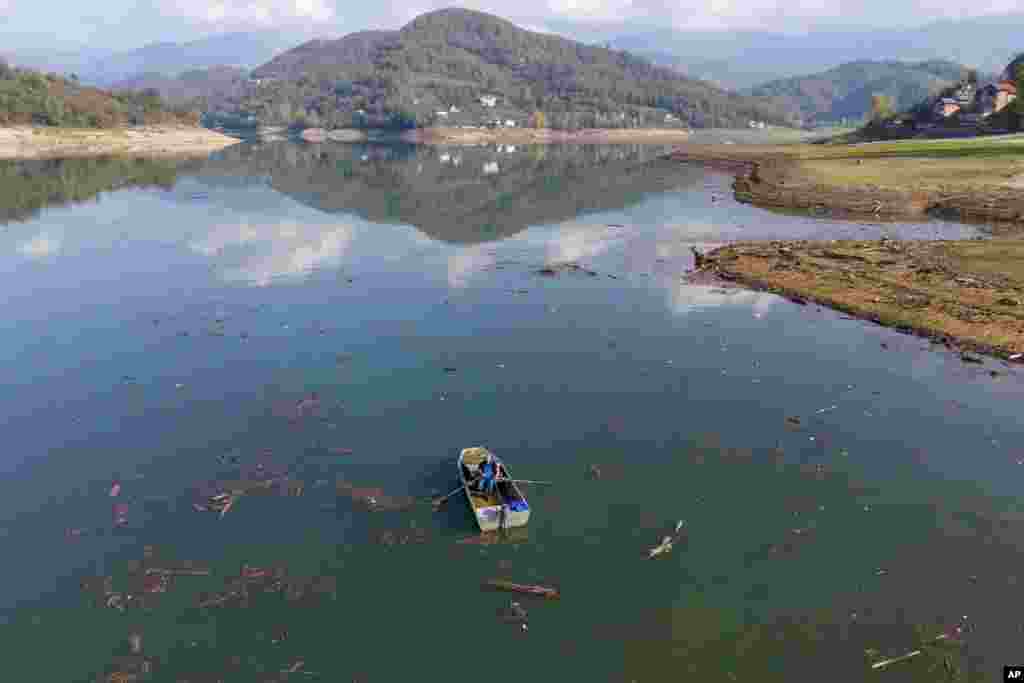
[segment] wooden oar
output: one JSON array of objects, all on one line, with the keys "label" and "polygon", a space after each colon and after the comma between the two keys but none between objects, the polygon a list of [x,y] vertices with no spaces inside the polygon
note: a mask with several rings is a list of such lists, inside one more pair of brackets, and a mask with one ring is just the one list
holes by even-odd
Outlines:
[{"label": "wooden oar", "polygon": [[435,507],[439,507],[451,497],[457,493],[463,490],[463,486],[461,484],[460,486],[448,494],[441,498],[432,502]]},{"label": "wooden oar", "polygon": [[516,483],[538,484],[553,485],[553,482],[547,481],[524,480],[503,478],[496,480],[500,482],[504,481]]}]

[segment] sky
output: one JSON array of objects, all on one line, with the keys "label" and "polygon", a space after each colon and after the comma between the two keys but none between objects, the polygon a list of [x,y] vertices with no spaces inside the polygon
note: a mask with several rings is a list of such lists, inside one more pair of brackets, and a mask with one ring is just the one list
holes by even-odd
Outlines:
[{"label": "sky", "polygon": [[582,23],[613,26],[626,24],[671,27],[681,30],[759,30],[797,33],[824,27],[916,26],[942,19],[956,19],[1021,11],[1021,0],[783,0],[518,0],[514,2],[491,0],[380,0],[370,3],[347,0],[95,0],[0,0],[0,44],[10,48],[72,49],[87,46],[126,50],[156,41],[180,42],[229,31],[272,29],[293,32],[297,36],[336,37],[352,31],[374,28],[395,29],[422,12],[454,5],[490,12],[508,18],[524,28],[544,30],[551,24]]}]

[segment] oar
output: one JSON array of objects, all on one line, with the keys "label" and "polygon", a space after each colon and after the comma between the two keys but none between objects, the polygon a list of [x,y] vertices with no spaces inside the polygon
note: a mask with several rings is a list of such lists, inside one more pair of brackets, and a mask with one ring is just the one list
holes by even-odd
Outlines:
[{"label": "oar", "polygon": [[538,484],[553,485],[553,482],[547,481],[523,480],[502,478],[496,481],[505,481],[517,483]]},{"label": "oar", "polygon": [[432,502],[435,507],[439,507],[451,497],[463,490],[463,486],[461,484],[460,486],[443,497]]}]

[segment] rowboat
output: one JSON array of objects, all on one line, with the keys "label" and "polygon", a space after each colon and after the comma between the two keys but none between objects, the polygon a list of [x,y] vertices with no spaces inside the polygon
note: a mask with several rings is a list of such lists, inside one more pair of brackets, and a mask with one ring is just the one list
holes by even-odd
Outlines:
[{"label": "rowboat", "polygon": [[[507,468],[496,456],[484,447],[471,447],[462,450],[458,459],[458,474],[471,508],[480,530],[484,532],[526,526],[530,516],[530,509],[524,496],[516,484],[511,478]],[[493,493],[486,493],[478,489],[476,484],[469,483],[478,477],[481,466],[490,455],[501,475]]]}]

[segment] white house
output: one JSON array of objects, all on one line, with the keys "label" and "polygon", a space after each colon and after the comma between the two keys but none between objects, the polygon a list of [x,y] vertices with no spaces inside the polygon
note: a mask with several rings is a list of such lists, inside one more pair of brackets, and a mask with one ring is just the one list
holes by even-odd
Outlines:
[{"label": "white house", "polygon": [[479,97],[479,101],[483,106],[491,108],[495,107],[497,103],[497,97],[493,95],[484,95]]},{"label": "white house", "polygon": [[449,109],[450,113],[460,113],[461,110],[457,107],[455,105],[451,105]]},{"label": "white house", "polygon": [[488,175],[495,174],[499,172],[499,167],[497,162],[492,161],[484,164],[483,169],[483,174]]},{"label": "white house", "polygon": [[505,126],[510,128],[515,127],[516,127],[517,123],[513,120],[506,120],[505,122]]}]

